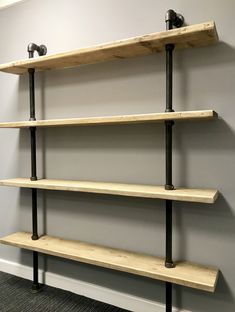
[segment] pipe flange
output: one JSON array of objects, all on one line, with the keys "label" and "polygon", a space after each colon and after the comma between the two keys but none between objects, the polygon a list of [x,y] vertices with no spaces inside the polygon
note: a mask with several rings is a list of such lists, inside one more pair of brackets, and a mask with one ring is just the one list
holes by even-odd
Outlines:
[{"label": "pipe flange", "polygon": [[37,51],[39,56],[41,56],[46,55],[47,51],[47,47],[44,45],[38,45],[34,43],[30,43],[27,48],[27,50],[29,54],[29,58],[33,58],[34,56],[34,52]]},{"label": "pipe flange", "polygon": [[174,27],[178,28],[182,27],[184,23],[184,19],[183,15],[180,14],[175,12],[175,11],[171,9],[166,12],[165,21],[166,22],[170,21]]}]

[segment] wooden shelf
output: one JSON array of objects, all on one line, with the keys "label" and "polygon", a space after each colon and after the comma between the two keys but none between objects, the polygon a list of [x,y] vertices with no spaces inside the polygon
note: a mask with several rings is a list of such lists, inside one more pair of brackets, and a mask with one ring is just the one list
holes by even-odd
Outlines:
[{"label": "wooden shelf", "polygon": [[22,232],[18,232],[0,239],[0,243],[18,247],[51,255],[94,265],[102,267],[116,270],[164,281],[211,292],[214,292],[218,275],[218,269],[206,266],[203,266],[186,262],[176,262],[175,268],[169,269],[165,268],[163,258],[116,249],[105,247],[78,241],[74,241],[51,237],[47,235],[43,236],[37,240],[31,240],[31,233]]},{"label": "wooden shelf", "polygon": [[142,185],[130,184],[113,183],[101,182],[79,181],[64,180],[46,179],[41,179],[36,181],[32,181],[26,178],[16,178],[14,179],[0,180],[0,185],[7,186],[13,186],[27,188],[45,189],[52,190],[70,191],[94,193],[117,195],[126,196],[150,198],[162,199],[166,199],[180,201],[196,202],[207,203],[214,203],[218,196],[218,190],[200,189],[195,189],[177,188],[174,190],[165,190],[163,186]]},{"label": "wooden shelf", "polygon": [[198,111],[185,111],[165,113],[161,113],[139,114],[131,115],[109,116],[99,117],[77,118],[58,119],[44,120],[30,121],[8,122],[4,122],[0,123],[0,128],[18,128],[41,127],[57,127],[74,126],[97,125],[103,125],[122,124],[143,123],[147,123],[162,122],[168,120],[193,120],[210,119],[215,118],[218,116],[216,112],[212,110],[200,110]]},{"label": "wooden shelf", "polygon": [[16,74],[24,74],[29,68],[33,68],[37,71],[68,68],[86,64],[95,63],[117,59],[136,57],[136,56],[152,54],[158,52],[164,52],[166,44],[174,44],[176,49],[181,48],[198,47],[213,44],[218,41],[218,36],[216,30],[215,23],[212,21],[204,23],[188,26],[167,31],[158,32],[109,43],[70,51],[62,53],[48,55],[29,60],[30,59],[21,60],[0,65],[0,71]]}]

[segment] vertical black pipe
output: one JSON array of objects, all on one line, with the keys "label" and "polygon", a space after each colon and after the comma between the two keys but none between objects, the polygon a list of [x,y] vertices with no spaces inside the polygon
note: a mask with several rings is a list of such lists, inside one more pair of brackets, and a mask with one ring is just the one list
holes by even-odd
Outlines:
[{"label": "vertical black pipe", "polygon": [[[166,54],[166,112],[174,112],[172,102],[173,80],[173,56],[174,44],[166,44],[165,48]],[[165,121],[165,142],[166,164],[166,177],[165,190],[173,190],[174,188],[172,181],[172,133],[173,121]],[[170,269],[174,267],[174,264],[172,260],[172,200],[166,200],[166,253],[165,266]],[[165,20],[166,24],[166,30],[172,30],[173,26],[178,28],[182,26],[184,22],[184,17],[180,14],[178,14],[172,10],[168,10],[166,14]],[[172,285],[169,281],[166,284],[166,312],[172,312]]]},{"label": "vertical black pipe", "polygon": [[[28,120],[32,121],[36,120],[35,115],[35,90],[34,79],[35,69],[31,68],[29,70],[28,68],[29,78],[29,87],[30,105],[30,119]],[[34,57],[33,56],[30,52],[30,57]]]},{"label": "vertical black pipe", "polygon": [[33,181],[35,181],[37,180],[36,169],[36,127],[30,127],[30,131],[31,147],[31,175],[30,179]]},{"label": "vertical black pipe", "polygon": [[[166,178],[165,183],[165,190],[173,190],[174,188],[172,181],[172,131],[173,121],[165,121],[165,153],[166,157],[165,168],[165,174]],[[174,44],[168,44],[165,46],[166,56],[166,107],[165,112],[173,112],[172,105],[172,100],[173,78],[172,80],[173,72],[173,54]],[[165,204],[166,228],[166,250],[165,265],[168,269],[173,268],[172,253],[172,201],[167,199]],[[166,282],[166,312],[172,312],[172,285],[170,282]],[[166,30],[169,30],[173,28],[172,15],[172,10],[168,10],[166,18]]]},{"label": "vertical black pipe", "polygon": [[[37,181],[36,158],[36,127],[30,127],[31,150],[31,175],[30,179],[33,181]],[[34,78],[35,70],[32,68],[28,70],[29,78],[29,89],[30,111],[30,116],[29,120],[32,121],[36,120],[35,115],[35,89]],[[37,190],[32,188],[32,240],[38,240],[37,209]],[[32,291],[36,292],[39,290],[38,273],[38,252],[33,251],[33,278]],[[33,52],[29,52],[29,58],[33,58]]]},{"label": "vertical black pipe", "polygon": [[[34,68],[28,68],[29,80],[29,89],[30,111],[30,116],[29,121],[36,121],[35,112],[35,86],[34,82],[35,70]],[[36,127],[30,127],[31,151],[31,175],[30,179],[33,181],[37,180],[36,154]],[[32,240],[38,240],[38,232],[37,209],[37,189],[32,189]],[[33,292],[38,292],[40,289],[38,279],[38,252],[33,251],[33,283],[32,288]],[[29,59],[34,57],[34,52],[37,51],[39,56],[46,55],[47,51],[46,46],[42,45],[39,46],[31,42],[28,46]]]},{"label": "vertical black pipe", "polygon": [[32,292],[33,292],[37,293],[40,289],[39,283],[38,280],[38,252],[34,251],[33,252],[33,277]]},{"label": "vertical black pipe", "polygon": [[[173,121],[166,121],[165,124],[165,166],[165,177],[166,175],[165,188],[167,190],[173,190],[174,188],[172,181],[172,133]],[[165,49],[166,49],[166,107],[165,112],[173,112],[172,105],[172,95],[173,81],[172,77],[173,65],[173,53],[174,45],[168,44]],[[166,267],[171,268],[173,267],[172,254],[172,200],[166,200],[166,258],[165,263]],[[168,23],[167,23],[168,27],[173,27]]]},{"label": "vertical black pipe", "polygon": [[31,190],[32,194],[32,234],[33,232],[32,236],[32,240],[37,240],[38,238],[38,234],[37,217],[37,190],[35,189],[33,189]]},{"label": "vertical black pipe", "polygon": [[166,310],[165,308],[166,312],[172,312],[172,284],[170,282],[166,282]]}]

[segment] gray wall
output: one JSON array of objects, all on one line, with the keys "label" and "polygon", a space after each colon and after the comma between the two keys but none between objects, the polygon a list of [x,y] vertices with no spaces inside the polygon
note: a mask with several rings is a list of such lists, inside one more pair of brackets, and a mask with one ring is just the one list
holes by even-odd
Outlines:
[{"label": "gray wall", "polygon": [[[235,0],[216,1],[168,0],[163,1],[147,0],[74,0],[66,1],[30,0],[0,11],[0,32],[1,38],[0,63],[27,57],[26,48],[30,41],[47,44],[49,53],[58,52],[157,31],[164,30],[164,13],[170,7],[185,15],[188,25],[215,19],[221,40],[217,46],[175,52],[174,91],[174,105],[176,110],[213,109],[219,113],[220,119],[214,122],[175,123],[174,132],[174,184],[187,187],[218,188],[222,194],[215,205],[188,203],[174,203],[174,258],[218,266],[221,272],[215,295],[174,285],[174,304],[185,309],[211,312],[234,311],[235,283],[235,254],[234,249],[235,227],[235,201],[234,182],[235,154],[234,125],[235,109],[234,103],[235,59],[234,14]],[[116,182],[158,184],[164,184],[164,133],[163,124],[153,125],[144,125],[50,129],[38,130],[38,177]],[[46,72],[37,75],[37,118],[51,118],[95,116],[151,112],[160,112],[164,110],[165,76],[164,54],[133,59],[116,61],[60,71]],[[76,239],[156,255],[164,255],[164,201],[51,191],[45,192],[39,191],[40,231],[70,239]],[[46,266],[48,271],[79,279],[150,299],[164,302],[164,285],[159,282],[50,257],[48,257]],[[1,151],[1,178],[30,175],[29,131],[2,129],[0,133]],[[4,187],[0,189],[1,207],[0,236],[19,230],[31,230],[31,202],[30,191]],[[21,77],[0,73],[1,97],[1,121],[28,120],[28,83],[26,75]],[[31,265],[31,253],[13,248],[0,246],[0,258]]]}]

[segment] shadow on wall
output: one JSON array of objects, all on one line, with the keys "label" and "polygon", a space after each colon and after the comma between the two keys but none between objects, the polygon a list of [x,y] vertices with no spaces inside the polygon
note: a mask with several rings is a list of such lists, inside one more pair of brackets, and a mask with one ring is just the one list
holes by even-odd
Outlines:
[{"label": "shadow on wall", "polygon": [[176,69],[182,70],[182,67],[189,69],[186,71],[190,71],[190,67],[204,67],[217,65],[227,63],[235,63],[235,51],[234,47],[227,44],[226,42],[220,41],[220,42],[212,46],[177,51],[177,58]]},{"label": "shadow on wall", "polygon": [[[188,104],[192,101],[192,94],[194,94],[193,106],[189,109],[206,109],[208,105],[207,99],[210,99],[212,94],[214,99],[216,94],[221,105],[221,96],[233,91],[232,82],[235,78],[235,73],[231,71],[230,75],[224,72],[224,66],[231,65],[228,69],[233,67],[235,63],[235,48],[222,41],[213,46],[191,49],[176,51],[174,65],[175,70],[174,75],[175,75],[174,84],[174,94],[175,111],[177,105],[181,108],[178,110],[189,110]],[[198,69],[198,79],[191,81],[192,71],[197,72]],[[215,101],[211,102],[209,101],[210,108],[214,108]],[[203,70],[203,76],[200,71]],[[194,90],[198,90],[197,94]],[[232,74],[233,79],[230,78]],[[203,104],[207,102],[206,106]]]},{"label": "shadow on wall", "polygon": [[[152,107],[156,108],[156,102],[159,107],[159,111],[162,104],[162,98],[164,94],[163,88],[156,88],[156,86],[164,86],[164,81],[162,74],[164,71],[164,60],[162,54],[161,57],[154,55],[147,57],[142,57],[133,59],[119,60],[100,64],[96,64],[62,70],[49,71],[42,73],[38,73],[38,78],[42,76],[42,82],[39,78],[36,87],[37,104],[39,111],[38,118],[44,117],[47,118],[86,117],[90,116],[111,115],[127,113],[136,113],[140,112],[155,111]],[[27,79],[24,76],[19,79],[19,94],[24,96],[28,89]],[[22,108],[27,116],[28,105],[22,101]],[[47,86],[43,94],[40,93],[41,84]]]},{"label": "shadow on wall", "polygon": [[[183,124],[177,124],[175,143],[175,148],[179,149],[180,157],[179,164],[181,175],[177,177],[178,185],[184,185],[194,187],[218,188],[220,193],[219,197],[215,204],[211,205],[204,204],[174,203],[174,211],[175,233],[177,233],[177,241],[174,248],[177,259],[186,259],[193,262],[202,263],[201,259],[203,254],[204,265],[212,265],[220,269],[219,280],[214,294],[210,294],[189,289],[182,290],[182,288],[175,286],[175,298],[176,306],[188,309],[195,309],[195,302],[198,302],[198,311],[203,311],[203,307],[206,307],[205,311],[212,312],[214,308],[214,301],[223,310],[234,311],[235,299],[230,285],[234,279],[234,273],[230,271],[235,259],[233,246],[235,239],[235,218],[233,182],[234,172],[235,133],[224,120],[220,119],[214,122]],[[188,151],[198,154],[205,150],[210,151],[211,159],[205,157],[204,165],[198,167],[199,174],[202,178],[196,185],[192,185],[190,173],[195,174],[190,168],[192,164]],[[219,154],[213,165],[213,154]],[[191,233],[197,233],[193,239]],[[230,155],[228,161],[225,154]],[[194,248],[197,252],[192,256]],[[217,174],[222,170],[222,174]],[[190,304],[194,301],[194,305]]]},{"label": "shadow on wall", "polygon": [[174,289],[173,293],[175,300],[175,305],[182,308],[186,309],[190,311],[199,311],[214,312],[214,305],[216,305],[219,311],[226,311],[230,312],[234,311],[234,305],[235,299],[229,283],[225,280],[224,275],[220,273],[217,287],[215,293],[209,293],[202,291],[196,290],[189,288],[185,288],[182,294],[182,289],[178,285],[174,285]]},{"label": "shadow on wall", "polygon": [[[207,158],[205,162],[201,164],[198,170],[202,170],[201,174],[202,178],[199,182],[199,184],[190,187],[208,187],[208,185],[204,185],[205,175],[213,174],[213,172],[205,172],[206,164],[209,166],[223,166],[228,174],[234,170],[233,163],[233,158],[230,159],[231,163],[218,163],[217,159],[213,160],[213,156],[216,156],[216,151],[220,153],[224,153],[224,151],[232,152],[235,151],[235,132],[219,115],[219,119],[211,121],[199,121],[176,123],[175,125],[174,140],[173,144],[175,150],[179,153],[180,157],[177,164],[180,168],[180,175],[177,176],[177,185],[185,186],[189,186],[190,178],[188,178],[190,171],[189,152],[200,154],[202,155],[212,151],[211,156],[211,160],[210,164]],[[211,186],[218,187],[218,181],[211,180]]]}]

